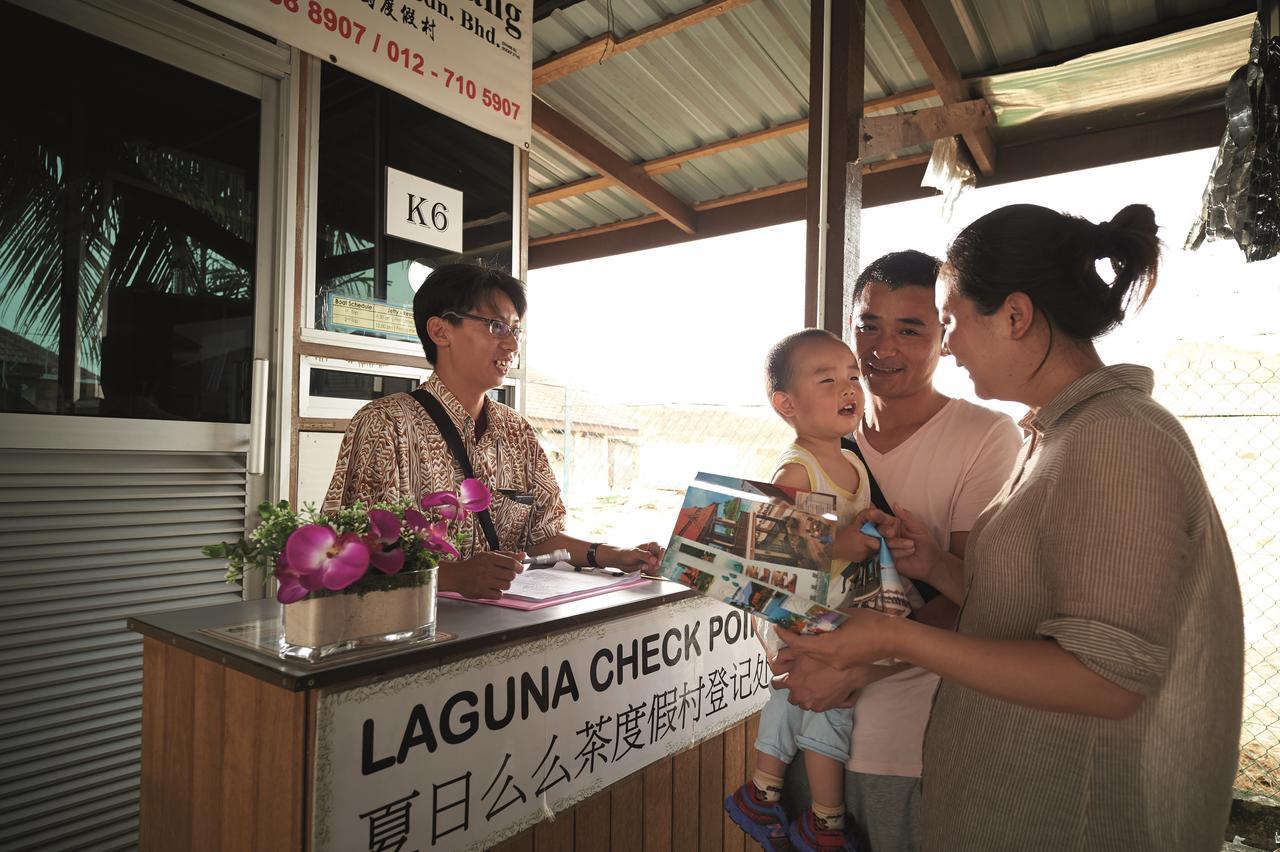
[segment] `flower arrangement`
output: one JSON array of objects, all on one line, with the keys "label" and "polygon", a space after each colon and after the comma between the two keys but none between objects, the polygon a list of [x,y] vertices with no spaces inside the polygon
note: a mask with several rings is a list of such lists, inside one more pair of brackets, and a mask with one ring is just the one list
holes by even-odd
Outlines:
[{"label": "flower arrangement", "polygon": [[328,594],[385,590],[426,583],[428,569],[434,568],[442,558],[460,558],[459,549],[473,534],[465,523],[470,515],[488,508],[493,495],[480,480],[465,479],[456,493],[443,491],[424,496],[416,509],[412,500],[375,504],[367,509],[361,502],[324,516],[309,505],[300,512],[291,508],[288,501],[259,505],[260,525],[240,541],[206,546],[202,550],[205,556],[227,559],[227,583],[243,582],[247,571],[259,569],[264,582],[273,574],[279,583],[277,598],[283,605]]}]

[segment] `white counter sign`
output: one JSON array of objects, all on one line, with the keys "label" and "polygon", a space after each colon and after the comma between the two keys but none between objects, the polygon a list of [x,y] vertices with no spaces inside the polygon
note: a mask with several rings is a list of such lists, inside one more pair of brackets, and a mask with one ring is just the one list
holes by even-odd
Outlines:
[{"label": "white counter sign", "polygon": [[386,231],[388,235],[456,252],[462,252],[463,196],[461,191],[388,167],[387,172],[387,190]]},{"label": "white counter sign", "polygon": [[641,768],[724,731],[761,708],[767,699],[770,674],[749,617],[720,603],[699,598],[356,689],[322,694],[317,717],[313,848],[317,850],[404,849],[442,850],[486,848],[539,822],[548,808],[557,813]]},{"label": "white counter sign", "polygon": [[532,0],[194,0],[210,10],[333,63],[474,128],[524,148],[529,148],[532,89]]}]

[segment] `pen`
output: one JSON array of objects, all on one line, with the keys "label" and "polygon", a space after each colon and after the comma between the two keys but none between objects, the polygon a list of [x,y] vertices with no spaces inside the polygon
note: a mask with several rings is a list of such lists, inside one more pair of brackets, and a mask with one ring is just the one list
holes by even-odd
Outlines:
[{"label": "pen", "polygon": [[571,558],[568,549],[557,549],[549,553],[538,556],[528,556],[522,560],[522,564],[529,566],[531,568],[543,568],[550,567],[561,561],[567,561]]}]

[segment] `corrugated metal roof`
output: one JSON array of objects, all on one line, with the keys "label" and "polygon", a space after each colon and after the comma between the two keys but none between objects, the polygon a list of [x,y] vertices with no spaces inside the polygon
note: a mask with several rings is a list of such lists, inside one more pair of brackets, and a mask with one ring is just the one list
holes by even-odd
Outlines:
[{"label": "corrugated metal roof", "polygon": [[1056,66],[982,78],[978,87],[998,118],[997,140],[1016,141],[1077,133],[1109,122],[1138,123],[1146,114],[1178,115],[1204,111],[1219,101],[1231,74],[1247,60],[1254,16],[1247,15],[1173,34],[1142,43],[1098,52]]},{"label": "corrugated metal roof", "polygon": [[1210,0],[923,0],[952,58],[965,76],[977,76],[996,68],[1042,54],[1093,42],[1106,37],[1223,6],[1223,2]]},{"label": "corrugated metal roof", "polygon": [[[808,97],[808,2],[757,0],[747,5],[539,88],[537,95],[573,120],[599,134],[598,138],[623,156],[636,161],[652,159],[753,130],[806,116]],[[655,0],[628,0],[614,4],[615,21],[622,20],[622,10],[633,12],[637,27],[661,21],[677,10]],[[548,18],[552,21],[605,5],[603,0],[590,0]],[[534,34],[541,43],[541,29]]]},{"label": "corrugated metal roof", "polygon": [[[632,163],[651,160],[806,117],[808,108],[808,2],[792,0],[757,0],[749,4],[539,88],[536,94]],[[684,163],[677,171],[653,176],[656,182],[691,204],[804,178],[808,136],[799,133]],[[534,238],[650,214],[629,192],[611,188],[530,208],[530,235]],[[539,60],[606,32],[609,2],[589,0],[551,15],[535,27],[535,58]],[[594,173],[536,133],[530,163],[530,185],[534,191],[571,182]],[[702,3],[624,0],[612,4],[615,37],[621,38]]]},{"label": "corrugated metal roof", "polygon": [[[641,163],[804,118],[808,115],[810,3],[806,0],[755,0],[745,5],[539,87],[535,94],[627,160]],[[1005,65],[1223,5],[1210,0],[924,0],[954,62],[966,76],[976,76]],[[685,162],[674,171],[652,175],[655,181],[691,205],[805,178],[808,137],[803,131]],[[586,0],[547,16],[535,26],[535,62],[611,31],[616,40],[703,4],[701,0]],[[864,95],[868,100],[929,85],[927,76],[882,0],[869,0],[866,9],[866,71]],[[643,217],[653,212],[627,191],[614,187],[529,208],[530,236],[536,238]],[[594,176],[595,172],[536,131],[530,159],[531,193]],[[917,109],[942,103],[932,97],[904,108]]]}]

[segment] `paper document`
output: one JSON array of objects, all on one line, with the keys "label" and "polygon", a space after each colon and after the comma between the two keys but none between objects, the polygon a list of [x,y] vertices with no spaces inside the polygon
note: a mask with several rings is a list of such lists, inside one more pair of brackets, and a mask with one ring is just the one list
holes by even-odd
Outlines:
[{"label": "paper document", "polygon": [[596,592],[636,584],[644,579],[638,573],[626,574],[605,573],[598,571],[577,571],[568,562],[560,562],[550,568],[540,569],[527,569],[516,577],[504,596],[536,601],[545,601],[588,592]]}]

